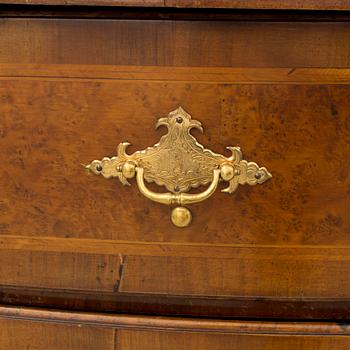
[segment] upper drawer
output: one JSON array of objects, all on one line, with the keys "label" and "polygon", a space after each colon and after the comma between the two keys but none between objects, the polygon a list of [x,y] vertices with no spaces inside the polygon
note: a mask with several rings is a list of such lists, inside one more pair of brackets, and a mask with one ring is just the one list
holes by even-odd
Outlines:
[{"label": "upper drawer", "polygon": [[[0,171],[0,198],[1,266],[7,266],[0,271],[3,301],[102,309],[125,311],[277,317],[345,317],[350,289],[349,275],[350,189],[350,118],[349,60],[350,26],[345,22],[260,23],[216,21],[212,22],[33,19],[6,19],[1,23],[0,46],[0,160],[3,165]],[[224,184],[207,200],[190,206],[194,218],[188,227],[178,228],[170,222],[170,207],[146,199],[138,190],[134,180],[131,187],[124,186],[116,179],[108,180],[88,174],[81,165],[93,160],[116,155],[119,142],[131,141],[130,153],[154,145],[167,130],[154,130],[156,122],[180,105],[204,126],[204,133],[192,131],[197,140],[212,151],[226,155],[225,146],[239,146],[245,159],[266,167],[274,177],[260,186],[240,186],[231,196],[220,192]],[[183,166],[181,155],[168,158]],[[168,190],[150,184],[151,190],[160,192]],[[87,295],[95,301],[87,306],[84,302]]]}]

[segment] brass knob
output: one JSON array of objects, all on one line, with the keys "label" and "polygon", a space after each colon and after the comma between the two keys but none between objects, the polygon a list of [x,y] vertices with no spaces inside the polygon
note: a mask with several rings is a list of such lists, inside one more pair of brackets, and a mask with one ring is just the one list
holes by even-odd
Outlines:
[{"label": "brass knob", "polygon": [[189,209],[188,209],[184,207],[177,207],[173,209],[171,213],[171,220],[175,226],[180,227],[185,227],[189,225],[192,219],[192,215]]}]

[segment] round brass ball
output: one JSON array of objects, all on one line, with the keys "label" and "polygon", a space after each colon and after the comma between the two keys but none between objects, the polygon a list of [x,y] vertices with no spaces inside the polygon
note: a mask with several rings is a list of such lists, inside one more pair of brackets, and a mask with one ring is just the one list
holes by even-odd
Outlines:
[{"label": "round brass ball", "polygon": [[184,207],[177,207],[173,209],[171,215],[171,219],[174,225],[178,227],[184,227],[188,226],[191,222],[192,218],[192,214],[191,214],[190,210]]},{"label": "round brass ball", "polygon": [[128,161],[124,163],[122,167],[122,172],[123,176],[129,179],[134,177],[135,175],[136,169],[136,165],[132,162]]},{"label": "round brass ball", "polygon": [[231,165],[227,164],[223,164],[220,169],[220,174],[222,179],[226,181],[230,181],[233,178],[234,174],[234,169]]}]

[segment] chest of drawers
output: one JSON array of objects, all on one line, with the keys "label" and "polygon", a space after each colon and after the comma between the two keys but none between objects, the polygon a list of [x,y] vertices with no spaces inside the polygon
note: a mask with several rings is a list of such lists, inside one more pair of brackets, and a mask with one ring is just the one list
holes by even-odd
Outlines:
[{"label": "chest of drawers", "polygon": [[[35,349],[207,349],[347,349],[350,345],[347,326],[350,304],[350,156],[350,27],[347,1],[318,5],[314,2],[212,2],[180,1],[74,2],[68,6],[58,2],[22,4],[1,0],[0,15],[0,298],[4,349]],[[207,192],[216,169],[218,184],[208,196]],[[132,142],[125,152],[121,142]],[[219,193],[228,186],[233,193]],[[193,217],[186,222],[189,208]],[[153,128],[161,117],[160,128]]]}]

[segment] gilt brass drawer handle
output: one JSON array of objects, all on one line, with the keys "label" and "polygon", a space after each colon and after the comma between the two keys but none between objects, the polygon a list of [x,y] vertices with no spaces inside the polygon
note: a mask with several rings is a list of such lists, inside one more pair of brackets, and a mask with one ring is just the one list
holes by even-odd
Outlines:
[{"label": "gilt brass drawer handle", "polygon": [[[199,144],[189,131],[193,128],[203,130],[200,122],[192,119],[181,107],[170,113],[168,117],[159,119],[157,123],[156,128],[162,125],[167,127],[168,131],[157,144],[142,151],[138,151],[130,155],[125,152],[129,143],[125,142],[118,145],[117,156],[110,158],[105,157],[101,161],[95,160],[85,167],[95,174],[101,174],[106,178],[117,177],[125,185],[130,185],[128,180],[136,176],[136,182],[141,193],[151,201],[169,205],[179,205],[172,210],[171,218],[173,223],[179,227],[184,227],[190,224],[192,217],[191,213],[184,205],[201,202],[210,197],[215,191],[219,182],[224,181],[228,182],[228,186],[221,191],[232,194],[239,185],[247,184],[252,185],[261,184],[273,176],[264,167],[260,167],[255,163],[242,160],[242,154],[239,147],[226,147],[233,153],[229,158],[215,153]],[[145,181],[149,183],[154,182],[160,186],[165,186],[169,192],[163,193],[154,192],[147,188]],[[193,188],[210,184],[207,189],[199,193],[187,193]]]}]

